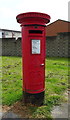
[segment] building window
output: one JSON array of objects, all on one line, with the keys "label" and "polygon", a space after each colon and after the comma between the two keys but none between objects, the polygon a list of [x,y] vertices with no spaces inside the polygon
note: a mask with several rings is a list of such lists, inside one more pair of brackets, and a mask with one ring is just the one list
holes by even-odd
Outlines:
[{"label": "building window", "polygon": [[5,32],[5,35],[8,35],[8,32]]}]

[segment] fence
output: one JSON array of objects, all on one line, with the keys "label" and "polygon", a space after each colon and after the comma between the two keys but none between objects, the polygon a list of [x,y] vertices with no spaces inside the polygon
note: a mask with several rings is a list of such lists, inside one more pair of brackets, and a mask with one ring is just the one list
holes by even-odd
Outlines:
[{"label": "fence", "polygon": [[57,36],[47,37],[46,46],[46,56],[48,56],[55,57],[53,56],[58,57],[70,57],[69,51],[70,37],[70,33],[58,33]]},{"label": "fence", "polygon": [[21,56],[21,39],[20,38],[17,40],[14,39],[16,38],[3,38],[2,41],[2,55],[5,56]]},{"label": "fence", "polygon": [[[58,33],[57,36],[50,36],[52,37],[48,36],[46,38],[46,56],[53,57],[70,57],[69,51],[70,47],[69,48],[70,40],[70,32],[66,33]],[[16,38],[3,38],[2,41],[2,55],[5,56],[21,56],[22,55],[21,52],[21,38],[20,38],[17,40],[14,39]],[[1,42],[1,38],[0,40]]]}]

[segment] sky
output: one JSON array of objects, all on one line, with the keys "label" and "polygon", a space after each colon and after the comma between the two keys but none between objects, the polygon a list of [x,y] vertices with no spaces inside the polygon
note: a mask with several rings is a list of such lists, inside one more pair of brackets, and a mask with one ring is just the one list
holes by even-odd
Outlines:
[{"label": "sky", "polygon": [[68,21],[68,1],[70,4],[69,0],[0,0],[0,29],[4,29],[17,30],[21,30],[21,28],[19,23],[17,23],[16,18],[17,15],[21,13],[30,12],[38,12],[45,13],[51,16],[51,18],[50,23],[51,23],[59,19],[65,20]]}]

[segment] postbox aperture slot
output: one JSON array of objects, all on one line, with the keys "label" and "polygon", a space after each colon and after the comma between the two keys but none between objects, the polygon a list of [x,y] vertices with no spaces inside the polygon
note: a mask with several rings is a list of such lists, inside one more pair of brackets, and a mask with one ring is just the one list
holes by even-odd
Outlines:
[{"label": "postbox aperture slot", "polygon": [[29,30],[29,34],[42,34],[43,31],[41,30]]},{"label": "postbox aperture slot", "polygon": [[40,54],[41,42],[40,44],[41,41],[36,39],[32,39],[31,41],[32,45],[31,43],[32,50],[32,54]]}]

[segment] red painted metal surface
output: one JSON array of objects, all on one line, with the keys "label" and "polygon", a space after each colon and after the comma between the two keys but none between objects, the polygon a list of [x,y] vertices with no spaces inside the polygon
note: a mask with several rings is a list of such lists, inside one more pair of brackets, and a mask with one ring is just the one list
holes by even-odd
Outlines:
[{"label": "red painted metal surface", "polygon": [[29,13],[24,13],[20,14],[15,18],[17,18],[17,22],[21,23],[22,29],[22,59],[23,67],[22,65],[23,73],[23,91],[27,92],[28,93],[33,93],[31,94],[43,92],[45,88],[45,42],[46,38],[45,37],[46,35],[45,24],[49,22],[50,20],[50,16],[46,14],[42,13],[32,12],[27,12]]}]

